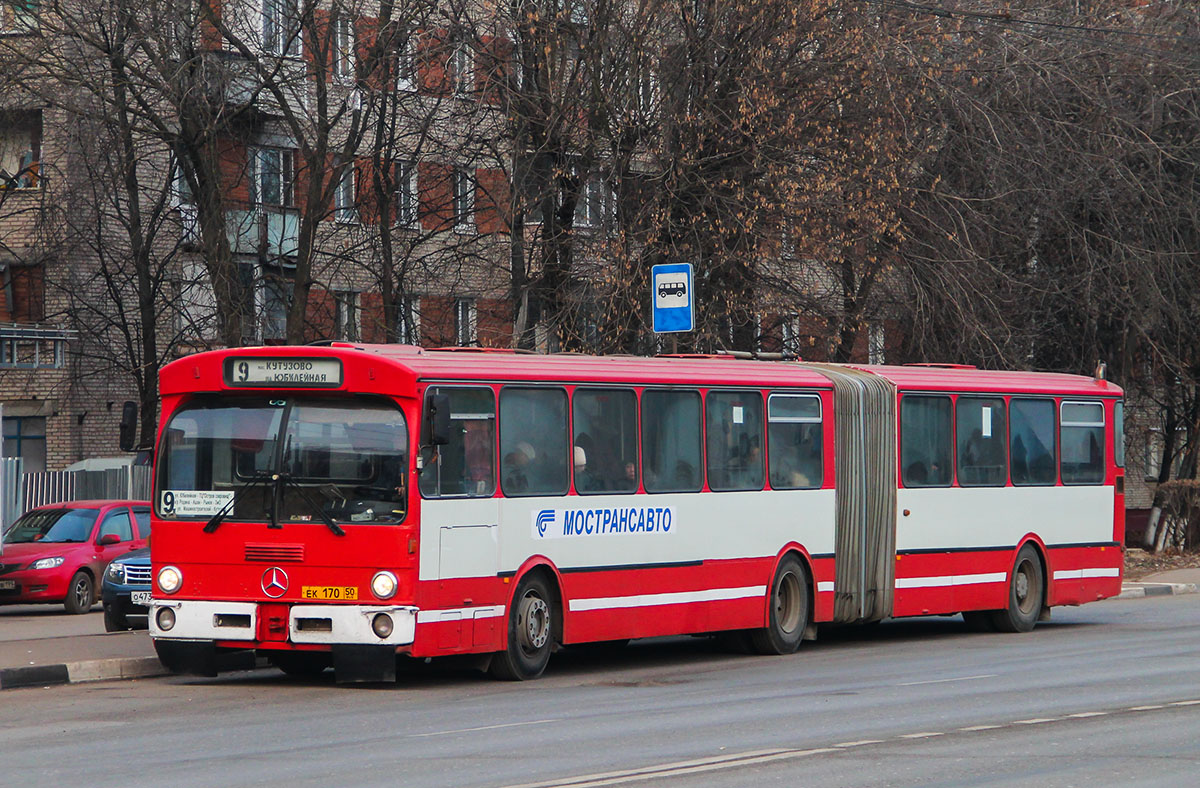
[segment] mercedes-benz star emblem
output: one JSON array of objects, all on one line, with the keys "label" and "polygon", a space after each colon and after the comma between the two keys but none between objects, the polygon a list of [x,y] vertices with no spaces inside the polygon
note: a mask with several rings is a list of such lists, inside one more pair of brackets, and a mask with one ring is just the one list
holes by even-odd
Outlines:
[{"label": "mercedes-benz star emblem", "polygon": [[264,593],[271,598],[279,598],[287,591],[288,585],[288,577],[285,571],[278,567],[272,567],[264,572],[261,581],[261,586]]}]

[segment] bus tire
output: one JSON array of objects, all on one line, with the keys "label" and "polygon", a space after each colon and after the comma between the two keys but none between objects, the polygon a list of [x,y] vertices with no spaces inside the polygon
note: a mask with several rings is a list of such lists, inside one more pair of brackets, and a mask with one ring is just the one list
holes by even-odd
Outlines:
[{"label": "bus tire", "polygon": [[281,651],[267,655],[268,662],[288,676],[303,678],[314,678],[322,674],[326,669],[333,664],[329,653],[321,652],[291,652]]},{"label": "bus tire", "polygon": [[1040,616],[1045,596],[1045,576],[1037,550],[1032,545],[1026,544],[1018,553],[1011,576],[1008,605],[1005,609],[993,611],[992,622],[997,631],[1013,633],[1031,631]]},{"label": "bus tire", "polygon": [[962,616],[967,629],[972,632],[996,632],[993,620],[994,614],[998,611],[963,611]]},{"label": "bus tire", "polygon": [[768,603],[768,623],[766,627],[750,632],[750,641],[754,651],[761,654],[778,655],[794,653],[800,646],[808,623],[809,591],[807,575],[801,562],[793,555],[788,555],[779,564],[769,592]]},{"label": "bus tire", "polygon": [[507,648],[495,654],[489,667],[489,673],[496,679],[515,681],[534,679],[541,675],[546,668],[554,642],[554,628],[553,598],[545,580],[540,575],[530,575],[522,581],[515,595],[509,612]]}]

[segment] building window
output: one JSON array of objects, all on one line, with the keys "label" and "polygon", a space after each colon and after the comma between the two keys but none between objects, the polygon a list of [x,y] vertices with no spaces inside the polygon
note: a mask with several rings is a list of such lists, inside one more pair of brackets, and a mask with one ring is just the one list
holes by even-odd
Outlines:
[{"label": "building window", "polygon": [[333,73],[336,78],[344,80],[353,79],[355,70],[356,36],[353,19],[346,17],[338,17],[334,20],[333,29]]},{"label": "building window", "polygon": [[336,338],[347,341],[359,341],[361,334],[361,324],[360,293],[353,291],[335,291],[335,319],[334,334]]},{"label": "building window", "polygon": [[454,168],[452,175],[453,201],[453,219],[455,230],[459,232],[474,232],[474,226],[473,220],[475,183],[471,172],[465,168]]},{"label": "building window", "polygon": [[18,34],[35,32],[39,26],[39,0],[0,0],[0,33],[11,33]]},{"label": "building window", "polygon": [[406,344],[420,345],[420,299],[416,296],[404,296],[397,301],[397,338],[399,342]]},{"label": "building window", "polygon": [[451,90],[456,94],[468,94],[474,89],[474,54],[469,38],[464,35],[456,38],[453,42],[447,69]]},{"label": "building window", "polygon": [[288,148],[251,148],[249,163],[249,178],[250,200],[253,205],[281,207],[289,207],[293,206],[295,169],[294,162],[294,151]]},{"label": "building window", "polygon": [[477,344],[477,311],[475,298],[457,298],[455,302],[455,344],[459,346],[469,346]]},{"label": "building window", "polygon": [[3,457],[18,457],[23,459],[23,472],[44,472],[46,468],[46,417],[3,417]]},{"label": "building window", "polygon": [[416,56],[418,35],[416,29],[410,29],[403,33],[396,52],[396,84],[397,90],[410,92],[417,91],[417,61]]},{"label": "building window", "polygon": [[292,283],[289,279],[277,274],[264,274],[263,291],[263,340],[281,340],[286,338],[287,317],[291,299]]},{"label": "building window", "polygon": [[868,328],[868,364],[885,364],[885,332],[884,325],[880,322],[870,322]]},{"label": "building window", "polygon": [[394,180],[396,192],[395,218],[396,224],[406,226],[415,225],[418,214],[418,192],[417,169],[415,162],[396,162],[394,172]]},{"label": "building window", "polygon": [[13,189],[36,188],[39,184],[39,169],[42,135],[42,114],[40,110],[28,111],[0,111],[0,190]]},{"label": "building window", "polygon": [[262,28],[263,46],[264,51],[271,54],[291,56],[298,56],[301,51],[299,0],[263,0]]},{"label": "building window", "polygon": [[574,223],[576,227],[595,228],[602,225],[604,214],[604,183],[597,174],[582,175],[576,170],[576,177],[580,179],[579,191],[576,205]]},{"label": "building window", "polygon": [[335,219],[340,222],[350,223],[356,221],[355,190],[356,173],[353,161],[344,161],[335,165],[335,176],[337,180],[334,198],[334,211]]}]

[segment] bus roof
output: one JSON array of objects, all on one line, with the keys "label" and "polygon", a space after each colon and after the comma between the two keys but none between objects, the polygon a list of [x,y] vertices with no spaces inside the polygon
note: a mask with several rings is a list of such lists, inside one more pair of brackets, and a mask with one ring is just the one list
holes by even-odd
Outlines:
[{"label": "bus roof", "polygon": [[[751,360],[729,356],[672,356],[668,357],[596,356],[573,354],[534,354],[473,348],[427,350],[409,345],[333,343],[329,346],[280,346],[231,349],[204,355],[212,365],[202,373],[199,356],[186,357],[163,368],[163,394],[218,389],[224,359],[233,356],[296,357],[338,357],[366,364],[372,359],[383,359],[406,381],[495,381],[585,383],[623,383],[639,385],[703,385],[828,388],[832,385],[819,371],[819,366],[801,362]],[[991,392],[1007,394],[1052,394],[1074,396],[1121,396],[1120,387],[1080,375],[1018,371],[990,371],[955,365],[878,366],[853,364],[845,366],[883,376],[902,390],[931,391]],[[346,379],[351,384],[357,376]]]}]

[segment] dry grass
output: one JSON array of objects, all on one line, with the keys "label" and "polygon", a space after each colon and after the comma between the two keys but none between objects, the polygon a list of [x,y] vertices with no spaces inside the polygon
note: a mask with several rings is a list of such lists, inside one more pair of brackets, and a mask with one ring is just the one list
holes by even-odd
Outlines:
[{"label": "dry grass", "polygon": [[1176,569],[1200,567],[1200,552],[1165,552],[1161,554],[1152,554],[1138,548],[1127,548],[1125,553],[1124,576],[1125,581],[1136,581],[1154,573]]}]

